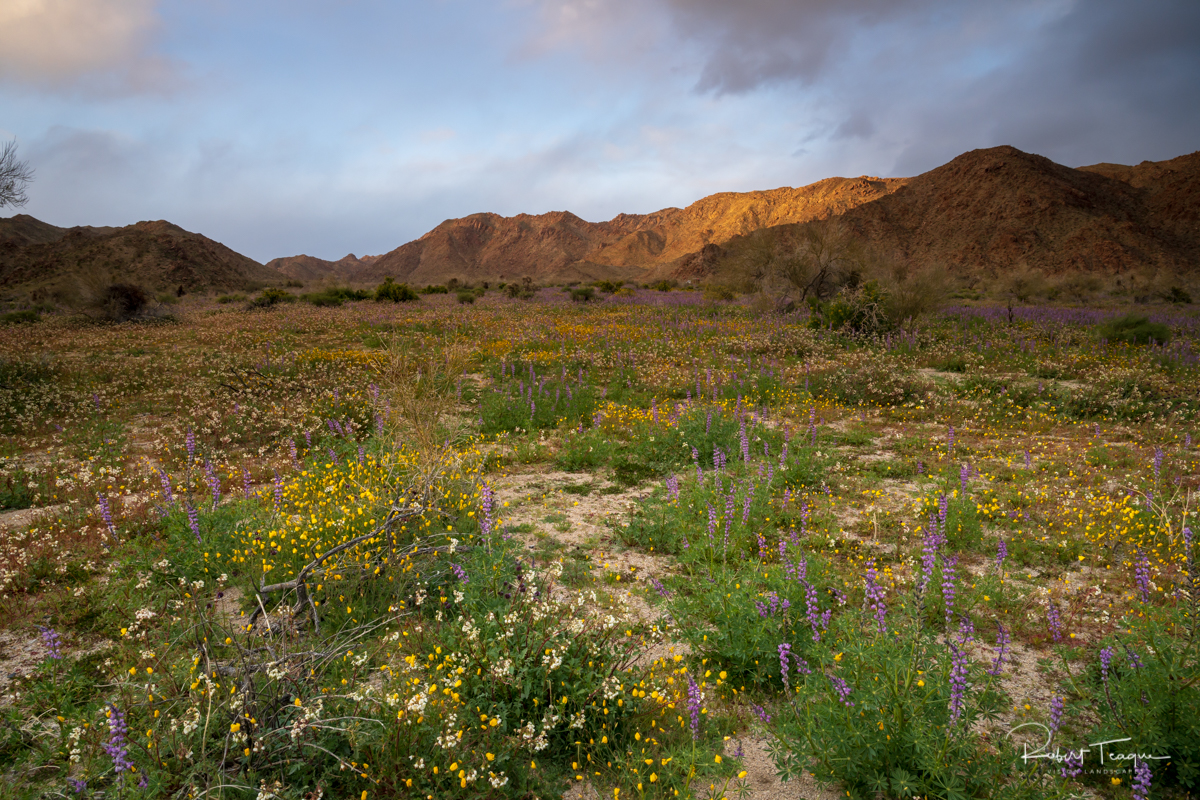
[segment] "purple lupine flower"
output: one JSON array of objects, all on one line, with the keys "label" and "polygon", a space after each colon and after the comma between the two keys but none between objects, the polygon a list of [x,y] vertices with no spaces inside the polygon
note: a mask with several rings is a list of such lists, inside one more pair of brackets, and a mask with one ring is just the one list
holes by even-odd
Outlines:
[{"label": "purple lupine flower", "polygon": [[847,707],[854,707],[855,703],[848,699],[853,690],[841,677],[833,674],[826,674],[840,702]]},{"label": "purple lupine flower", "polygon": [[87,789],[87,784],[86,780],[73,779],[68,779],[75,794],[80,794]]},{"label": "purple lupine flower", "polygon": [[311,450],[312,444],[312,437],[311,432],[306,430],[304,433],[306,444],[306,448]]},{"label": "purple lupine flower", "polygon": [[327,447],[327,452],[333,464],[340,467],[340,462],[338,457],[335,451],[331,448]]},{"label": "purple lupine flower", "polygon": [[1159,480],[1164,456],[1164,452],[1161,447],[1156,446],[1153,462],[1154,476],[1154,482],[1157,486]]},{"label": "purple lupine flower", "polygon": [[708,514],[708,539],[709,537],[710,547],[713,543],[717,526],[717,515],[711,503],[706,503]]},{"label": "purple lupine flower", "polygon": [[1052,598],[1048,600],[1047,611],[1047,619],[1048,625],[1053,641],[1058,642],[1062,640],[1062,629],[1060,613],[1057,606]]},{"label": "purple lupine flower", "polygon": [[381,437],[383,435],[384,425],[384,421],[382,415],[377,412],[374,415],[376,435]]},{"label": "purple lupine flower", "polygon": [[1065,779],[1077,777],[1081,773],[1083,764],[1083,757],[1081,752],[1070,751],[1065,756],[1061,770],[1061,776]]},{"label": "purple lupine flower", "polygon": [[997,547],[996,566],[998,571],[1002,573],[1004,562],[1008,556],[1008,550],[1006,541],[1004,539],[1000,539]]},{"label": "purple lupine flower", "polygon": [[1025,448],[1024,453],[1024,459],[1025,467],[1027,470],[1032,468],[1032,464],[1031,457],[1029,450]]},{"label": "purple lupine flower", "polygon": [[213,509],[217,508],[220,498],[220,481],[210,460],[206,459],[204,464],[207,482],[211,490],[213,501]]},{"label": "purple lupine flower", "polygon": [[918,460],[916,464],[916,471],[918,475],[924,474],[924,465],[922,460]]},{"label": "purple lupine flower", "polygon": [[866,573],[865,601],[872,610],[878,625],[878,633],[886,633],[885,619],[887,610],[885,602],[886,590],[877,581],[878,574],[873,561],[870,561]]},{"label": "purple lupine flower", "polygon": [[199,512],[189,501],[185,504],[189,527],[196,537],[197,542],[202,542],[202,539],[199,524]]},{"label": "purple lupine flower", "polygon": [[950,645],[952,653],[950,679],[951,695],[949,704],[950,718],[949,724],[953,727],[961,716],[964,707],[968,673],[968,658],[966,650],[952,643]]},{"label": "purple lupine flower", "polygon": [[669,496],[671,500],[676,501],[678,500],[680,493],[678,478],[673,474],[666,479],[665,484]]},{"label": "purple lupine flower", "polygon": [[653,423],[657,426],[659,423],[659,412],[656,398],[652,398],[652,404],[651,408],[652,418]]},{"label": "purple lupine flower", "polygon": [[1050,734],[1052,735],[1060,729],[1062,717],[1064,710],[1064,698],[1060,696],[1056,695],[1052,697],[1050,713]]},{"label": "purple lupine flower", "polygon": [[960,623],[957,638],[960,645],[964,645],[968,642],[973,640],[975,630],[969,614],[964,613],[960,615]]},{"label": "purple lupine flower", "polygon": [[943,598],[945,606],[946,622],[948,632],[953,616],[953,611],[956,592],[956,582],[955,569],[958,556],[948,559],[944,559],[942,574],[943,578],[942,583]]},{"label": "purple lupine flower", "polygon": [[954,448],[955,433],[953,425],[948,426],[947,442],[948,448]]},{"label": "purple lupine flower", "polygon": [[[711,430],[712,418],[713,414],[711,408],[707,413],[706,422],[705,435],[708,436]],[[713,394],[715,395],[715,389]]]},{"label": "purple lupine flower", "polygon": [[274,490],[274,501],[276,506],[280,506],[282,502],[283,486],[282,479],[277,470],[273,470],[274,474],[273,480]]},{"label": "purple lupine flower", "polygon": [[700,690],[690,672],[688,678],[688,706],[690,718],[690,730],[694,741],[698,739],[700,726],[700,716],[702,699]]},{"label": "purple lupine flower", "polygon": [[106,752],[112,760],[118,783],[122,781],[125,773],[134,765],[128,755],[127,727],[124,713],[117,708],[115,704],[109,704],[109,708],[107,713],[109,729],[109,741],[103,746]]},{"label": "purple lupine flower", "polygon": [[961,467],[960,472],[960,477],[961,491],[965,494],[968,487],[968,482],[971,476],[971,471],[969,465],[964,463]]},{"label": "purple lupine flower", "polygon": [[243,466],[241,469],[242,473],[244,496],[248,499],[251,495],[251,479],[249,471]]},{"label": "purple lupine flower", "polygon": [[659,595],[664,599],[670,599],[671,594],[661,582],[656,578],[650,575],[649,580],[656,590]]},{"label": "purple lupine flower", "polygon": [[998,629],[996,647],[996,657],[988,673],[993,676],[998,676],[1002,670],[1004,660],[1007,656],[1007,651],[1010,640],[1010,636],[1002,624],[997,623]]},{"label": "purple lupine flower", "polygon": [[47,657],[53,660],[58,660],[62,658],[61,647],[61,639],[59,633],[52,628],[38,625],[38,628],[41,635],[42,641],[48,652]]},{"label": "purple lupine flower", "polygon": [[494,498],[493,491],[488,483],[484,482],[481,487],[481,517],[479,521],[482,535],[486,537],[491,533],[493,525],[493,506]]},{"label": "purple lupine flower", "polygon": [[1140,548],[1137,550],[1138,560],[1135,569],[1136,582],[1138,586],[1142,603],[1149,603],[1151,595],[1150,574],[1150,567],[1148,559]]},{"label": "purple lupine flower", "polygon": [[750,510],[755,490],[755,484],[751,483],[749,487],[743,503],[743,511],[742,524],[744,525],[748,524]]},{"label": "purple lupine flower", "polygon": [[764,723],[769,723],[772,718],[765,708],[756,704],[752,704],[752,709],[757,717]]},{"label": "purple lupine flower", "polygon": [[194,459],[196,443],[195,435],[193,429],[189,427],[186,435],[185,442],[186,451],[188,455],[189,465]]},{"label": "purple lupine flower", "polygon": [[1134,800],[1148,800],[1151,786],[1152,774],[1150,766],[1143,759],[1135,759],[1134,770],[1134,780],[1131,787]]},{"label": "purple lupine flower", "polygon": [[692,457],[697,473],[697,480],[699,483],[703,483],[703,472],[698,459],[699,454],[697,448],[691,447]]},{"label": "purple lupine flower", "polygon": [[812,629],[814,642],[820,641],[822,631],[827,629],[833,609],[829,609],[820,614],[816,587],[805,580],[806,598],[806,615]]},{"label": "purple lupine flower", "polygon": [[932,576],[938,553],[939,544],[935,517],[931,516],[930,521],[923,538],[922,571],[919,587],[919,592],[923,594]]},{"label": "purple lupine flower", "polygon": [[360,445],[357,449],[357,463],[362,466],[365,454],[364,447]]},{"label": "purple lupine flower", "polygon": [[1126,647],[1127,660],[1131,669],[1139,669],[1144,667],[1144,664],[1140,657],[1135,650]]},{"label": "purple lupine flower", "polygon": [[790,668],[788,660],[791,648],[790,644],[786,643],[782,643],[778,645],[778,652],[780,663],[780,673],[785,692],[790,691],[789,672]]},{"label": "purple lupine flower", "polygon": [[158,469],[157,471],[163,488],[164,496],[168,504],[173,505],[175,501],[169,475],[162,469]]},{"label": "purple lupine flower", "polygon": [[289,438],[288,442],[291,459],[295,468],[299,469],[300,463],[298,459],[298,449],[294,439]]},{"label": "purple lupine flower", "polygon": [[451,567],[454,574],[460,583],[464,584],[469,583],[469,578],[464,568],[459,564],[455,563],[451,565]]},{"label": "purple lupine flower", "polygon": [[1102,680],[1107,688],[1108,681],[1111,664],[1115,651],[1112,647],[1107,647],[1102,649],[1100,656],[1100,663]]},{"label": "purple lupine flower", "polygon": [[108,499],[103,495],[98,495],[98,501],[101,517],[110,534],[115,537],[116,533],[115,526],[113,522],[110,505]]}]

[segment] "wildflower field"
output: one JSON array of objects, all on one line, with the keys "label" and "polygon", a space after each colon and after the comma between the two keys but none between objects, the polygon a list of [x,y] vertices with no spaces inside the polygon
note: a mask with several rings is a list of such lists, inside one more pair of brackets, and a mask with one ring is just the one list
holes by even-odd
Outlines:
[{"label": "wildflower field", "polygon": [[806,313],[782,316],[690,293],[641,290],[577,302],[557,288],[530,297],[424,295],[418,302],[248,308],[189,297],[160,322],[98,326],[54,318],[0,329],[0,797],[21,798],[589,798],[677,797],[1182,798],[1200,794],[1200,703],[1195,498],[1200,472],[1200,313],[1163,307],[1143,311],[1170,330],[1170,341],[1120,342],[1104,336],[1113,312],[1060,308],[956,307],[871,339],[809,326]]}]

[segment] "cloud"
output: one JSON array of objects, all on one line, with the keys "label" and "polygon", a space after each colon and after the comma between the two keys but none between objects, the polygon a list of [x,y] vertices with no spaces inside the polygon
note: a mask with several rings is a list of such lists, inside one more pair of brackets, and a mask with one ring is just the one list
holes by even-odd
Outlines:
[{"label": "cloud", "polygon": [[160,27],[156,0],[5,0],[0,6],[0,79],[41,88],[65,89],[78,88],[122,93],[163,91],[174,83],[176,68],[168,59],[150,52],[149,48]]}]

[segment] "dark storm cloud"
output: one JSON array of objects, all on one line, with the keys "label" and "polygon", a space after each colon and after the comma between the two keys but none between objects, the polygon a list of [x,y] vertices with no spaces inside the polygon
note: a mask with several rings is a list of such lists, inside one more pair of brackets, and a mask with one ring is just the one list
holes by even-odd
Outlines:
[{"label": "dark storm cloud", "polygon": [[661,0],[672,14],[675,30],[701,54],[695,87],[701,94],[739,94],[765,90],[817,99],[812,121],[833,142],[870,149],[873,161],[890,151],[895,174],[913,174],[935,166],[966,150],[1006,143],[1075,165],[1101,160],[1165,159],[1200,147],[1200,3],[1192,1],[1134,3],[1112,0],[970,4],[932,0],[877,1],[873,0],[742,0]]}]

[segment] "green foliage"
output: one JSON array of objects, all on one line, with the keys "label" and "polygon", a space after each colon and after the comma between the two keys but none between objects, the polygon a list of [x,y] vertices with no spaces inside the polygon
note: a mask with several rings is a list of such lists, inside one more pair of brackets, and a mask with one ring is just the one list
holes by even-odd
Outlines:
[{"label": "green foliage", "polygon": [[[880,631],[875,619],[853,611],[830,627],[839,633],[832,659],[826,651],[811,651],[813,659],[790,679],[795,691],[776,707],[774,758],[785,777],[798,777],[802,771],[811,771],[819,782],[839,782],[853,798],[1042,798],[1066,796],[1066,787],[1049,766],[1023,765],[1010,740],[1004,736],[984,738],[977,732],[979,721],[994,720],[1007,703],[995,677],[974,665],[962,667],[961,689],[954,689],[957,641],[936,638],[911,619],[887,619],[887,630]],[[962,698],[956,715],[952,710],[956,694]],[[844,682],[849,692],[840,692],[838,684]]]},{"label": "green foliage", "polygon": [[36,323],[40,320],[40,315],[37,311],[31,310],[19,310],[21,311],[8,312],[0,315],[0,324],[7,325],[12,325]]},{"label": "green foliage", "polygon": [[252,309],[264,309],[273,307],[282,303],[291,303],[296,302],[297,297],[289,292],[276,288],[269,288],[264,290],[256,297],[249,302],[248,307]]},{"label": "green foliage", "polygon": [[572,302],[579,303],[585,303],[593,299],[594,295],[594,290],[588,286],[583,288],[570,289],[570,295]]},{"label": "green foliage", "polygon": [[373,292],[366,290],[357,290],[346,287],[331,287],[319,292],[300,295],[300,300],[319,307],[340,307],[344,302],[370,299],[374,296]]},{"label": "green foliage", "polygon": [[1170,330],[1166,325],[1152,322],[1145,316],[1132,313],[1110,320],[1097,327],[1097,335],[1102,339],[1112,342],[1119,342],[1134,345],[1144,345],[1153,342],[1159,344],[1166,344],[1171,338]]},{"label": "green foliage", "polygon": [[231,294],[226,294],[215,297],[218,304],[228,304],[243,301],[247,299],[245,294],[239,293],[235,293]]},{"label": "green foliage", "polygon": [[396,284],[391,277],[387,277],[375,290],[374,299],[378,302],[391,302],[395,303],[419,301],[419,295],[405,283]]},{"label": "green foliage", "polygon": [[725,302],[733,300],[735,296],[734,289],[726,285],[720,284],[708,284],[704,286],[703,297],[706,302]]},{"label": "green foliage", "polygon": [[892,318],[888,311],[886,293],[877,281],[869,281],[852,287],[845,287],[829,301],[819,300],[815,294],[810,299],[811,313],[809,327],[851,332],[862,335],[878,335],[896,329],[899,321]]},{"label": "green foliage", "polygon": [[[1080,686],[1082,698],[1092,706],[1099,720],[1087,734],[1089,742],[1123,740],[1111,747],[1110,752],[1137,753],[1170,758],[1150,761],[1155,789],[1180,787],[1194,793],[1200,786],[1200,717],[1196,712],[1200,707],[1200,639],[1197,635],[1196,604],[1185,599],[1166,608],[1146,607],[1142,613],[1118,621],[1116,633],[1104,639],[1101,650],[1111,654],[1107,677],[1098,662],[1090,665]],[[1192,598],[1200,581],[1190,581]]]},{"label": "green foliage", "polygon": [[472,304],[476,301],[476,296],[475,292],[468,290],[464,290],[456,292],[456,299],[459,304]]},{"label": "green foliage", "polygon": [[39,494],[45,495],[45,479],[24,469],[19,468],[5,475],[0,475],[0,510],[23,509],[31,507],[35,501],[35,497]]},{"label": "green foliage", "polygon": [[428,285],[420,290],[420,294],[449,294],[449,288],[444,285]]},{"label": "green foliage", "polygon": [[623,284],[623,281],[597,281],[592,285],[598,290],[607,294],[614,294],[620,289]]}]

